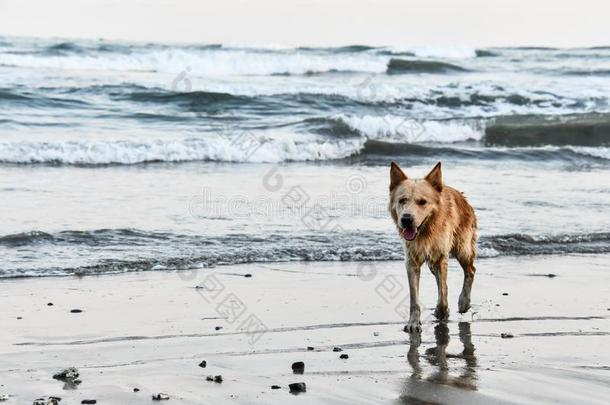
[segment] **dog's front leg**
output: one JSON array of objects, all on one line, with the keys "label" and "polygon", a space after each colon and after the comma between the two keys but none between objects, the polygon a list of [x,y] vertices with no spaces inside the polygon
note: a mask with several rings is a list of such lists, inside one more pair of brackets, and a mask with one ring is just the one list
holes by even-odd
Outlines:
[{"label": "dog's front leg", "polygon": [[435,261],[429,262],[430,269],[434,275],[436,280],[438,292],[438,297],[437,306],[435,312],[436,319],[443,321],[448,319],[449,315],[447,293],[448,295],[447,286],[448,259],[445,255]]},{"label": "dog's front leg", "polygon": [[421,263],[418,263],[409,257],[406,262],[407,273],[409,285],[410,297],[410,318],[404,329],[407,332],[421,332],[421,322],[420,320],[421,310],[418,298],[419,292],[419,284],[421,268]]}]

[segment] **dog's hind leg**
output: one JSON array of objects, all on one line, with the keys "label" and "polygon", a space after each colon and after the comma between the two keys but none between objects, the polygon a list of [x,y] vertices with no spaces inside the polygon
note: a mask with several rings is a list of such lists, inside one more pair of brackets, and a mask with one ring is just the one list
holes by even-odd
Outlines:
[{"label": "dog's hind leg", "polygon": [[470,256],[466,257],[459,257],[457,258],[464,272],[464,276],[463,287],[459,298],[458,305],[458,309],[460,313],[465,313],[470,309],[471,295],[471,291],[476,269],[474,265],[474,261],[475,255],[471,254]]},{"label": "dog's hind leg", "polygon": [[448,260],[445,255],[436,261],[428,263],[431,271],[434,275],[436,280],[438,292],[438,297],[437,306],[435,311],[435,315],[438,320],[447,320],[449,316],[447,293],[448,293],[447,284]]},{"label": "dog's hind leg", "polygon": [[419,284],[421,269],[421,263],[416,263],[412,258],[408,258],[406,265],[409,285],[410,297],[410,318],[404,329],[405,332],[421,332],[421,322],[420,320],[421,310],[418,297],[419,293]]}]

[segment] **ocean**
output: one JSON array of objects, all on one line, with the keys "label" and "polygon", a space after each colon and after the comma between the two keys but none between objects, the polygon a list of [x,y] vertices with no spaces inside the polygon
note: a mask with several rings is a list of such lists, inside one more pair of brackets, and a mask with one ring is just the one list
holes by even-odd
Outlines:
[{"label": "ocean", "polygon": [[441,159],[446,183],[464,192],[476,209],[480,227],[479,257],[610,253],[610,47],[567,49],[544,48],[376,47],[358,45],[328,48],[199,44],[183,45],[0,37],[0,278],[79,275],[189,269],[239,263],[305,261],[353,261],[402,260],[402,247],[386,210],[390,160],[398,161],[409,175],[421,177]]}]

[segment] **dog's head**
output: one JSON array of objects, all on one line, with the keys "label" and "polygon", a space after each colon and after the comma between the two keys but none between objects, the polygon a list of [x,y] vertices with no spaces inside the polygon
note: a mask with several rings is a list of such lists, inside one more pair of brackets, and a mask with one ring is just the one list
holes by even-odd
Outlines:
[{"label": "dog's head", "polygon": [[426,224],[435,214],[439,209],[443,187],[441,168],[441,164],[439,161],[430,172],[426,175],[424,179],[410,179],[395,162],[392,162],[390,172],[390,194],[389,211],[403,238],[408,241],[413,241]]}]

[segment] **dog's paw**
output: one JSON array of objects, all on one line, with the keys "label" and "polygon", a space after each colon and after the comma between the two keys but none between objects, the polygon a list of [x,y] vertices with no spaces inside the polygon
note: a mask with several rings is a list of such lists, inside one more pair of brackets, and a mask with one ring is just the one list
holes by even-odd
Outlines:
[{"label": "dog's paw", "polygon": [[464,295],[460,295],[459,301],[458,304],[458,309],[459,313],[466,313],[471,307],[470,302],[470,298]]},{"label": "dog's paw", "polygon": [[404,328],[404,332],[411,333],[415,333],[413,332],[419,333],[422,331],[421,324],[422,323],[418,320],[410,320]]},{"label": "dog's paw", "polygon": [[440,321],[446,321],[449,317],[449,311],[448,307],[442,306],[437,306],[434,313],[435,317]]}]

